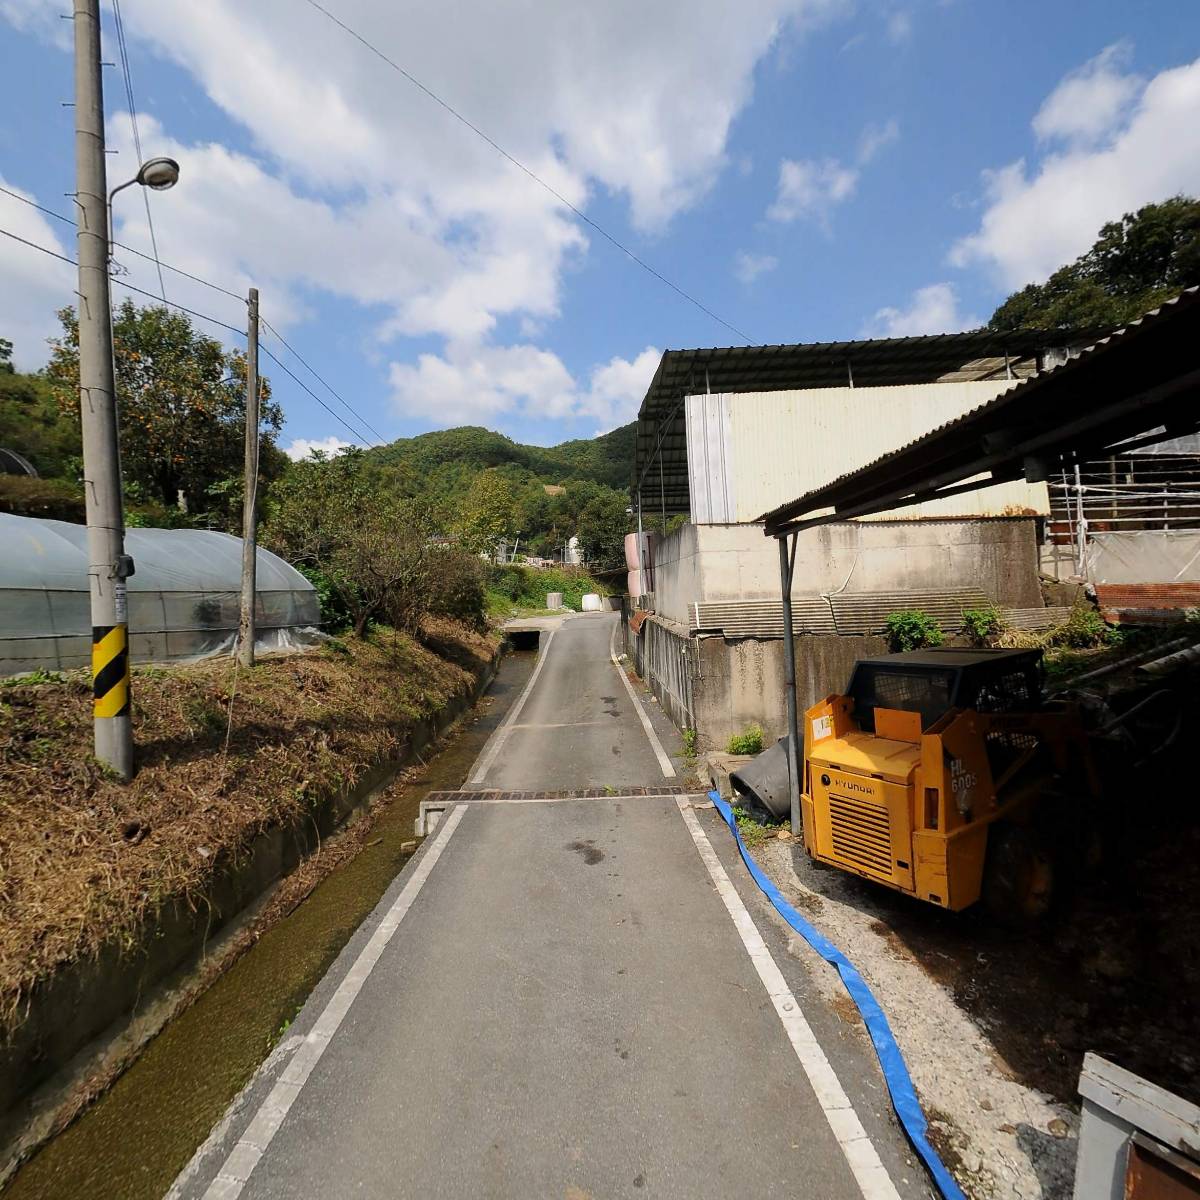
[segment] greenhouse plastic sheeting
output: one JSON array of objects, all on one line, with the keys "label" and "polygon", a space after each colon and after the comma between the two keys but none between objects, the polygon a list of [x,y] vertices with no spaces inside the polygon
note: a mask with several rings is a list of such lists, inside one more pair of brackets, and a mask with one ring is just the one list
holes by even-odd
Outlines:
[{"label": "greenhouse plastic sheeting", "polygon": [[1090,533],[1087,554],[1088,575],[1093,584],[1169,584],[1200,581],[1200,532],[1193,530],[1136,530],[1123,532],[1103,531]]},{"label": "greenhouse plastic sheeting", "polygon": [[[131,658],[135,662],[180,661],[231,652],[239,622],[242,539],[211,530],[128,529],[124,548],[135,562],[135,573],[127,582]],[[0,675],[81,667],[90,663],[91,634],[86,527],[65,522],[0,514]],[[257,549],[256,648],[262,651],[308,647],[318,642],[319,604],[313,584],[277,555]]]}]

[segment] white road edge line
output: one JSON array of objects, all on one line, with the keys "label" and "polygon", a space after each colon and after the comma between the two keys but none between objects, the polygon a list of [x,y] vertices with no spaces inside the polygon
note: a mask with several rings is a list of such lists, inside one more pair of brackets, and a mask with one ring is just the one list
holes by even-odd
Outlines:
[{"label": "white road edge line", "polygon": [[898,1192],[833,1069],[742,900],[728,876],[692,808],[690,797],[678,796],[677,804],[699,853],[762,982],[865,1200],[900,1200]]},{"label": "white road edge line", "polygon": [[235,1145],[204,1194],[204,1200],[236,1200],[287,1115],[299,1093],[325,1051],[364,984],[433,869],[466,811],[466,806],[457,806],[447,817],[407,883],[362,950]]},{"label": "white road edge line", "polygon": [[557,630],[552,629],[540,651],[538,660],[532,673],[516,703],[484,748],[475,766],[464,787],[478,787],[508,738],[535,684],[548,657],[553,639]]},{"label": "white road edge line", "polygon": [[616,632],[620,624],[619,616],[610,638],[610,658],[629,696],[658,761],[664,777],[672,778],[676,776],[676,771],[657,736],[645,711],[617,657],[615,649]]}]

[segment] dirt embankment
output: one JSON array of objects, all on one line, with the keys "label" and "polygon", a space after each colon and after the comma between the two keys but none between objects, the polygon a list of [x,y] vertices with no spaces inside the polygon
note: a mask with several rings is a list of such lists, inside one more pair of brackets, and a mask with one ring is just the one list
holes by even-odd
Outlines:
[{"label": "dirt embankment", "polygon": [[497,641],[451,621],[428,620],[419,639],[381,630],[368,639],[345,638],[313,653],[268,658],[247,672],[225,659],[179,668],[142,667],[134,672],[133,702],[138,774],[128,787],[109,779],[91,756],[90,684],[82,671],[40,684],[0,685],[0,911],[0,1040],[20,1026],[33,989],[67,965],[119,945],[134,949],[148,920],[170,903],[204,906],[207,889],[265,830],[300,823],[333,793],[349,794],[379,762],[401,757],[415,730],[472,690],[496,652]]}]

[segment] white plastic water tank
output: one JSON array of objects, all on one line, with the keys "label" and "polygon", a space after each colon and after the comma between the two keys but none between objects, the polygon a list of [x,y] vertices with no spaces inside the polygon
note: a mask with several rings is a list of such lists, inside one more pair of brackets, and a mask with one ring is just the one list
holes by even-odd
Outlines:
[{"label": "white plastic water tank", "polygon": [[586,612],[595,612],[602,611],[602,603],[601,598],[598,594],[592,593],[587,593],[582,596],[582,609]]}]

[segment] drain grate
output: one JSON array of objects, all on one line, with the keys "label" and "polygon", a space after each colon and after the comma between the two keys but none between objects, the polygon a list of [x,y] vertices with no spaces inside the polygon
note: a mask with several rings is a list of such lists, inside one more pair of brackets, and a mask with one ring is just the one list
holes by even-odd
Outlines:
[{"label": "drain grate", "polygon": [[609,799],[688,794],[688,789],[681,785],[660,785],[651,787],[623,787],[619,789],[598,788],[567,790],[509,791],[491,789],[466,789],[459,791],[441,791],[428,793],[424,802],[429,805],[437,804],[441,805],[475,801],[503,801],[605,798]]}]

